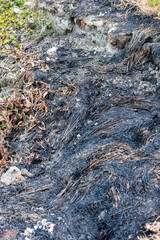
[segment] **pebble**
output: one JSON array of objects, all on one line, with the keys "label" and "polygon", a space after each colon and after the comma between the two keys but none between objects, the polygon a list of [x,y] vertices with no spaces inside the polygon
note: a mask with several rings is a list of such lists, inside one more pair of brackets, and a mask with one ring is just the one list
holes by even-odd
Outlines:
[{"label": "pebble", "polygon": [[56,53],[57,51],[57,46],[56,48],[55,46],[47,50],[47,54],[51,56],[52,55]]},{"label": "pebble", "polygon": [[26,177],[31,177],[34,175],[30,173],[27,169],[23,169],[21,170],[18,168],[14,166],[10,167],[6,172],[6,173],[3,174],[0,180],[2,181],[0,182],[6,185],[6,186],[19,184],[26,180],[25,176]]},{"label": "pebble", "polygon": [[28,171],[28,170],[24,168],[20,170],[22,171],[21,172],[22,176],[29,177],[33,177],[33,174]]}]

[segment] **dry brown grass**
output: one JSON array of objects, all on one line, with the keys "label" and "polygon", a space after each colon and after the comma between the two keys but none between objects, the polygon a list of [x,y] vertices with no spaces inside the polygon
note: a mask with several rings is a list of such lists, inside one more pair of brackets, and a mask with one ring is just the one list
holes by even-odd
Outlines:
[{"label": "dry brown grass", "polygon": [[[148,15],[152,15],[158,17],[160,17],[160,1],[158,0],[121,0],[121,4],[118,5],[124,7],[122,6],[130,5],[137,6],[138,10],[139,8],[140,13],[143,13]],[[116,4],[116,1],[113,2]]]},{"label": "dry brown grass", "polygon": [[42,69],[46,67],[45,63],[39,60],[38,54],[31,53],[27,53],[20,51],[16,50],[0,63],[3,62],[2,69],[0,73],[0,77],[4,75],[8,72],[13,74],[20,71],[19,77],[17,79],[15,86],[11,87],[8,87],[8,97],[0,98],[0,176],[2,175],[3,169],[10,165],[13,159],[11,154],[9,154],[8,150],[5,146],[5,139],[12,131],[16,130],[16,136],[11,140],[15,141],[18,137],[21,129],[27,129],[27,131],[30,131],[39,124],[41,120],[47,112],[48,108],[45,100],[47,95],[52,92],[53,95],[54,93],[47,84],[41,81],[34,81],[34,77],[31,72],[35,69]]},{"label": "dry brown grass", "polygon": [[145,236],[141,237],[143,236],[138,237],[138,240],[159,240],[160,238],[160,222],[158,221],[160,218],[160,216],[158,216],[156,220],[152,223],[147,223],[145,227],[146,231],[148,231],[153,233],[155,234],[153,234],[149,237]]}]

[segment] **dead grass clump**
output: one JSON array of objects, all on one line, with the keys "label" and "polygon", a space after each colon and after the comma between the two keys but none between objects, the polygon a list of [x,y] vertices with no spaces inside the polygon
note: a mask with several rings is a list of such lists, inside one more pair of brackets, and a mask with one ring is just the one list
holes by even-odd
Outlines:
[{"label": "dead grass clump", "polygon": [[41,89],[36,88],[32,87],[32,83],[27,86],[26,86],[24,91],[23,92],[16,88],[10,98],[0,100],[0,140],[1,138],[0,145],[0,169],[1,169],[9,165],[12,158],[8,153],[7,149],[5,147],[5,142],[4,140],[7,135],[11,133],[12,130],[16,130],[17,134],[17,136],[12,140],[15,141],[19,134],[21,128],[25,128],[28,131],[32,130],[40,121],[43,118],[47,111],[47,106],[45,102],[45,97],[48,93],[47,89],[48,90],[47,86],[43,85]]},{"label": "dead grass clump", "polygon": [[140,28],[133,32],[132,38],[128,45],[126,49],[126,55],[124,59],[120,62],[115,64],[114,61],[116,59],[113,59],[113,62],[109,62],[109,63],[104,65],[100,65],[99,62],[94,61],[92,65],[90,61],[88,65],[89,67],[90,65],[92,69],[97,72],[104,73],[111,72],[113,71],[117,73],[126,73],[131,72],[134,67],[143,65],[147,62],[149,58],[154,57],[155,53],[153,55],[152,48],[152,44],[157,43],[159,46],[159,42],[160,32],[155,29],[157,28],[152,27],[146,28],[140,27]]},{"label": "dead grass clump", "polygon": [[[13,87],[7,85],[7,93],[4,97],[2,93],[0,100],[0,167],[1,173],[3,168],[7,167],[12,161],[12,156],[8,152],[5,146],[5,139],[12,131],[16,132],[16,137],[14,136],[12,141],[15,141],[19,135],[20,129],[25,129],[30,132],[41,120],[45,115],[47,111],[47,106],[45,100],[46,96],[52,91],[46,83],[39,81],[33,82],[34,79],[31,71],[35,69],[44,68],[44,63],[40,61],[37,54],[32,54],[19,51],[15,51],[6,58],[3,62],[1,66],[3,65],[3,71],[0,75],[5,76],[5,74],[10,73],[12,75],[19,72],[18,76]],[[1,86],[2,90],[4,88]]]},{"label": "dead grass clump", "polygon": [[145,237],[147,236],[143,237],[138,237],[139,240],[159,240],[160,238],[160,221],[158,221],[160,218],[160,216],[158,216],[156,220],[152,223],[147,223],[145,226],[146,231],[148,231],[154,233],[151,237]]},{"label": "dead grass clump", "polygon": [[[137,7],[140,13],[141,13],[149,15],[158,16],[159,18],[160,14],[160,1],[158,0],[121,0],[121,3],[117,5],[120,7],[125,7],[127,5],[132,5]],[[116,6],[116,1],[114,1],[115,3]]]}]

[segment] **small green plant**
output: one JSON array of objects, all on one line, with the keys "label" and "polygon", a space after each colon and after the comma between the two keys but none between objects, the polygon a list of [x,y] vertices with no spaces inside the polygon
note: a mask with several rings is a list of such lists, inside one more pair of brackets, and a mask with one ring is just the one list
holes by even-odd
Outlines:
[{"label": "small green plant", "polygon": [[2,120],[0,123],[0,128],[1,130],[5,130],[7,128],[7,124],[5,120]]},{"label": "small green plant", "polygon": [[26,11],[30,11],[24,8],[24,1],[20,0],[11,1],[1,0],[0,1],[0,7],[1,5],[0,12],[0,50],[7,44],[9,44],[11,48],[13,47],[17,47],[19,46],[18,37],[27,25],[27,20],[25,17]]},{"label": "small green plant", "polygon": [[4,0],[0,0],[0,52],[3,52],[3,49],[11,51],[16,48],[17,49],[19,49],[21,44],[22,36],[24,36],[23,39],[29,40],[35,37],[35,35],[50,35],[54,32],[54,28],[50,19],[47,18],[47,13],[44,11],[37,11],[28,9],[25,5],[23,0],[7,0],[9,1]]},{"label": "small green plant", "polygon": [[51,35],[56,31],[54,30],[52,22],[49,20],[42,20],[41,23],[42,28],[41,29],[40,36]]},{"label": "small green plant", "polygon": [[152,6],[160,6],[160,0],[148,0],[149,5]]}]

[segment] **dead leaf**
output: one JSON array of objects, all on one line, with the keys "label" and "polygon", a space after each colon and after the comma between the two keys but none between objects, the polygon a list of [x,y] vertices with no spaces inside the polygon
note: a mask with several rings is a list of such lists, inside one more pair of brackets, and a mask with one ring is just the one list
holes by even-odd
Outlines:
[{"label": "dead leaf", "polygon": [[30,108],[32,104],[31,103],[28,99],[25,99],[23,104],[24,104],[25,107]]},{"label": "dead leaf", "polygon": [[147,223],[145,227],[147,231],[149,231],[160,234],[160,222],[157,221],[160,219],[160,216],[158,216],[156,220],[155,220],[153,224]]},{"label": "dead leaf", "polygon": [[19,80],[23,77],[26,72],[26,71],[23,67],[21,70],[21,73],[18,80]]},{"label": "dead leaf", "polygon": [[21,107],[21,106],[20,102],[19,102],[15,100],[14,103],[16,107]]},{"label": "dead leaf", "polygon": [[47,96],[48,92],[47,90],[43,95],[43,99],[44,98]]}]

